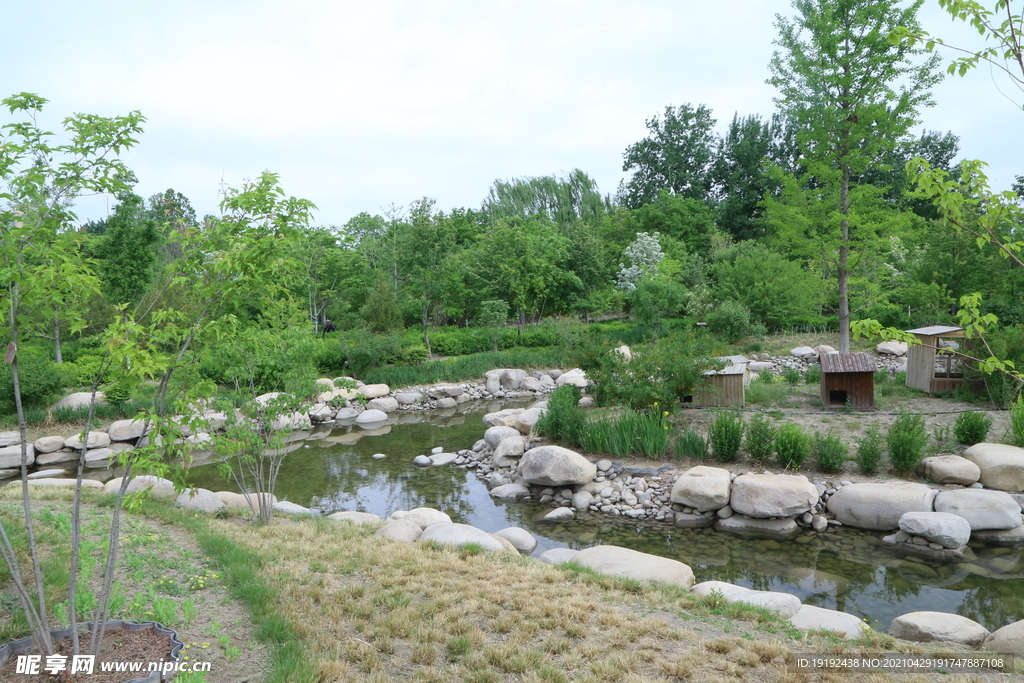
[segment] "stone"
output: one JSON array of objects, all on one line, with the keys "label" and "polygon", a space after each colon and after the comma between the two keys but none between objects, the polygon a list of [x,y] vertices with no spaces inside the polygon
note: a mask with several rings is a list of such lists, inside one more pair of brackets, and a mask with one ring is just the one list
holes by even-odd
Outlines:
[{"label": "stone", "polygon": [[516,500],[524,498],[530,495],[529,489],[523,485],[516,482],[497,486],[490,490],[490,496],[496,499],[503,500]]},{"label": "stone", "polygon": [[178,506],[188,509],[196,510],[209,513],[214,513],[225,506],[221,498],[215,493],[209,490],[201,488],[187,490],[178,495],[175,501]]},{"label": "stone", "polygon": [[982,647],[990,652],[1005,654],[1013,654],[1019,657],[1024,656],[1024,619],[1007,625],[991,633],[982,643]]},{"label": "stone", "polygon": [[801,346],[794,348],[790,351],[790,355],[794,357],[801,358],[805,358],[817,355],[814,349],[810,347],[806,346]]},{"label": "stone", "polygon": [[279,501],[274,503],[272,508],[274,512],[277,512],[291,514],[312,514],[312,510],[306,507],[287,501]]},{"label": "stone", "polygon": [[494,533],[490,533],[489,536],[497,541],[502,544],[504,551],[517,555],[521,554],[517,548],[507,539]]},{"label": "stone", "polygon": [[899,528],[899,520],[906,512],[933,512],[933,501],[935,497],[935,491],[926,485],[901,481],[878,483],[860,483],[842,487],[828,499],[827,508],[842,524],[870,530],[888,531]]},{"label": "stone", "polygon": [[373,424],[381,422],[386,422],[388,418],[387,414],[383,411],[370,409],[361,412],[355,420],[356,424]]},{"label": "stone", "polygon": [[316,422],[325,422],[333,420],[337,412],[337,410],[323,403],[319,403],[310,409],[308,414],[311,421]]},{"label": "stone", "polygon": [[483,420],[488,427],[501,426],[506,426],[511,427],[515,422],[518,417],[525,410],[521,408],[515,408],[511,409],[506,409],[484,415]]},{"label": "stone", "polygon": [[395,395],[395,399],[399,405],[412,405],[418,403],[423,400],[424,396],[422,393],[416,392],[400,392]]},{"label": "stone", "polygon": [[361,413],[352,408],[341,408],[335,413],[334,420],[337,422],[341,422],[354,421]]},{"label": "stone", "polygon": [[577,405],[582,408],[593,407],[595,403],[594,397],[590,396],[582,396],[578,402]]},{"label": "stone", "polygon": [[968,521],[972,530],[999,530],[1016,528],[1024,522],[1019,504],[1005,492],[970,488],[958,490],[942,491],[935,496],[934,505],[935,512],[946,512],[961,516]]},{"label": "stone", "polygon": [[500,383],[501,387],[509,391],[517,391],[521,389],[528,374],[523,370],[519,369],[508,369],[503,371],[500,377]]},{"label": "stone", "polygon": [[819,356],[833,354],[837,353],[837,350],[829,345],[822,344],[814,347],[815,354]]},{"label": "stone", "polygon": [[315,384],[319,386],[323,386],[325,390],[330,391],[334,391],[335,387],[333,379],[327,378],[319,378],[315,380]]},{"label": "stone", "polygon": [[509,541],[518,552],[525,555],[531,554],[538,545],[537,539],[524,529],[520,527],[508,527],[493,533],[493,535],[501,537]]},{"label": "stone", "polygon": [[[50,407],[50,410],[62,409],[66,408],[73,409],[87,408],[92,400],[92,396],[91,392],[75,392],[64,397]],[[103,392],[96,392],[96,399],[97,403],[105,403],[105,397]]]},{"label": "stone", "polygon": [[145,420],[119,420],[114,422],[109,426],[107,431],[110,441],[129,441],[137,439],[144,435]]},{"label": "stone", "polygon": [[886,355],[905,356],[909,348],[908,344],[905,342],[891,341],[883,341],[876,345],[875,349],[877,353]]},{"label": "stone", "polygon": [[602,573],[642,581],[655,581],[683,587],[688,590],[693,586],[694,576],[690,567],[682,562],[616,546],[598,545],[579,551],[572,559],[579,564]]},{"label": "stone", "polygon": [[390,387],[386,384],[373,384],[369,385],[365,385],[357,389],[358,393],[370,399],[380,398],[386,396],[390,393]]},{"label": "stone", "polygon": [[[65,462],[76,461],[80,458],[80,453],[67,449],[41,454],[35,458],[35,464],[38,466],[48,465],[60,462]],[[19,467],[20,465],[20,455],[19,457]]]},{"label": "stone", "polygon": [[972,538],[978,541],[993,545],[1008,547],[1017,547],[1024,546],[1024,525],[1013,529],[1005,530],[981,530],[972,532]]},{"label": "stone", "polygon": [[790,618],[791,623],[800,630],[823,630],[834,631],[844,638],[853,639],[861,637],[869,628],[868,624],[861,619],[853,615],[810,605],[802,605],[798,612]]},{"label": "stone", "polygon": [[[13,468],[20,468],[22,459],[22,445],[18,444],[0,448],[0,469]],[[32,444],[26,444],[27,463],[30,467],[35,461],[35,452]]]},{"label": "stone", "polygon": [[553,565],[556,564],[562,564],[568,562],[573,561],[575,557],[580,551],[569,548],[552,548],[540,554],[537,559],[544,563]]},{"label": "stone", "polygon": [[526,449],[526,442],[523,436],[517,433],[513,436],[509,436],[502,440],[494,450],[493,459],[495,465],[501,467],[506,467],[514,465],[516,461],[511,459],[519,457],[523,455]]},{"label": "stone", "polygon": [[[31,487],[64,487],[73,488],[76,484],[76,479],[72,478],[46,478],[42,479],[29,480],[28,482]],[[104,485],[100,482],[92,479],[82,479],[82,488],[89,488],[102,489]]]},{"label": "stone", "polygon": [[436,400],[436,407],[439,409],[446,409],[455,408],[458,404],[456,399],[449,397],[444,397]]},{"label": "stone", "polygon": [[20,432],[14,431],[7,431],[5,432],[0,432],[0,448],[20,444],[21,442]]},{"label": "stone", "polygon": [[596,466],[581,455],[560,446],[542,446],[528,450],[520,460],[518,468],[524,483],[548,486],[559,486],[585,484],[593,480],[597,472]]},{"label": "stone", "polygon": [[729,504],[735,512],[751,517],[761,518],[776,517],[791,517],[812,510],[819,500],[817,489],[806,477],[798,475],[745,474],[737,477],[732,483]]},{"label": "stone", "polygon": [[429,526],[442,523],[451,524],[453,520],[446,514],[433,508],[417,508],[408,511],[396,510],[389,516],[388,520],[397,519],[406,519],[417,524],[423,529]]},{"label": "stone", "polygon": [[288,395],[282,392],[269,392],[259,395],[252,400],[263,407],[268,405],[280,397]]},{"label": "stone", "polygon": [[617,347],[612,350],[619,355],[625,362],[630,362],[632,358],[632,354],[630,348],[625,345]]},{"label": "stone", "polygon": [[978,465],[968,459],[955,455],[941,455],[923,458],[920,467],[923,476],[938,485],[955,484],[968,486],[979,481],[981,473]]},{"label": "stone", "polygon": [[387,458],[386,454],[382,453],[376,453],[371,456],[372,459],[377,460],[381,460]]},{"label": "stone", "polygon": [[[86,445],[87,449],[103,448],[109,445],[111,440],[108,434],[104,432],[94,431],[89,431],[88,440]],[[66,438],[63,446],[74,450],[78,450],[82,448],[82,433]]]},{"label": "stone", "polygon": [[433,464],[429,456],[423,455],[419,455],[413,460],[413,464],[420,467],[428,467]]},{"label": "stone", "polygon": [[675,526],[682,528],[704,528],[712,526],[715,521],[715,517],[702,514],[693,514],[682,512],[675,513],[674,522]]},{"label": "stone", "polygon": [[58,477],[65,474],[65,470],[57,468],[40,470],[27,475],[28,480],[45,478]]},{"label": "stone", "polygon": [[35,450],[37,454],[46,454],[55,452],[64,448],[64,437],[56,436],[49,436],[37,439],[34,443]]},{"label": "stone", "polygon": [[980,476],[979,480],[985,487],[1006,492],[1024,492],[1024,448],[1002,444],[980,443],[967,448],[963,453],[963,457],[975,463],[980,468]]},{"label": "stone", "polygon": [[307,413],[296,411],[278,417],[271,422],[271,429],[276,431],[281,430],[307,430],[311,428],[311,422]]},{"label": "stone", "polygon": [[86,451],[85,458],[85,467],[93,467],[106,468],[114,454],[114,450],[107,448],[99,448]]},{"label": "stone", "polygon": [[710,595],[717,592],[728,603],[741,602],[773,611],[783,618],[789,618],[796,614],[802,606],[799,598],[794,595],[779,592],[754,590],[719,581],[708,581],[692,586],[691,594],[702,596]]},{"label": "stone", "polygon": [[555,522],[560,521],[567,521],[575,518],[575,513],[570,507],[559,507],[544,515],[543,519],[546,521],[551,521]]},{"label": "stone", "polygon": [[433,524],[424,528],[418,540],[422,542],[432,542],[460,547],[471,544],[476,545],[487,551],[495,552],[504,550],[506,546],[486,532],[466,524],[450,523]]},{"label": "stone", "polygon": [[399,404],[396,398],[387,397],[376,398],[368,401],[365,407],[369,410],[378,410],[387,413],[398,410]]},{"label": "stone", "polygon": [[959,548],[967,543],[971,535],[971,527],[967,520],[955,514],[944,512],[909,512],[902,515],[898,523],[900,529],[908,534],[923,537],[946,548]]},{"label": "stone", "polygon": [[458,457],[458,455],[453,453],[439,453],[429,457],[432,466],[440,466],[449,464],[455,461]]},{"label": "stone", "polygon": [[738,535],[769,539],[787,539],[798,533],[799,527],[792,518],[773,519],[755,518],[744,515],[735,514],[725,519],[719,519],[713,523],[716,530],[733,533]]},{"label": "stone", "polygon": [[358,511],[340,511],[327,516],[332,520],[347,521],[356,524],[378,524],[382,521],[381,517],[376,514]]},{"label": "stone", "polygon": [[896,617],[891,623],[887,633],[894,637],[916,642],[951,642],[974,647],[978,646],[989,635],[989,631],[977,622],[957,614],[928,611],[917,611]]},{"label": "stone", "polygon": [[753,373],[758,373],[766,370],[770,370],[774,369],[775,365],[773,362],[765,361],[753,361],[747,365],[749,371]]},{"label": "stone", "polygon": [[540,392],[543,390],[543,386],[541,382],[536,378],[532,377],[528,377],[523,380],[522,389],[527,391]]},{"label": "stone", "polygon": [[383,526],[373,534],[377,536],[398,542],[411,543],[417,540],[420,536],[422,532],[422,528],[413,521],[405,519],[389,519]]},{"label": "stone", "polygon": [[531,433],[540,419],[546,411],[546,402],[544,405],[538,404],[520,413],[512,426],[516,428],[521,434],[526,435]]},{"label": "stone", "polygon": [[593,499],[593,495],[587,491],[579,491],[574,494],[571,499],[571,505],[578,510],[583,510],[588,509]]},{"label": "stone", "polygon": [[491,449],[495,449],[504,439],[514,436],[521,437],[520,433],[512,427],[502,425],[491,427],[486,430],[484,434],[484,440]]},{"label": "stone", "polygon": [[682,473],[676,481],[671,490],[670,498],[671,502],[694,508],[701,512],[720,509],[729,504],[731,479],[729,470],[721,468],[702,466],[696,466]]}]

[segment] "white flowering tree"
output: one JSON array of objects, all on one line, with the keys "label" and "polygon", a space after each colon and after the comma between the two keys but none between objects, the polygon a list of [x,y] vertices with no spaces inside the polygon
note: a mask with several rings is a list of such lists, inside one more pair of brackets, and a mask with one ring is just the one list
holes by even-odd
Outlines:
[{"label": "white flowering tree", "polygon": [[640,281],[655,274],[660,263],[664,256],[658,241],[660,232],[650,233],[642,232],[637,234],[635,241],[625,249],[624,256],[631,263],[628,267],[622,262],[616,280],[616,288],[626,290],[635,290]]}]

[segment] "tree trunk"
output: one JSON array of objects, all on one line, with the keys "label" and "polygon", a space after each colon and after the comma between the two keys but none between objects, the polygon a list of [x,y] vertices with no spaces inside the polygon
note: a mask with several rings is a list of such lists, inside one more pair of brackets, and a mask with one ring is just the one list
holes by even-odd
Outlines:
[{"label": "tree trunk", "polygon": [[55,348],[55,361],[58,365],[63,363],[60,335],[59,310],[54,314],[54,334],[53,336]]},{"label": "tree trunk", "polygon": [[842,216],[840,225],[841,231],[837,274],[839,311],[838,315],[839,337],[839,353],[850,353],[850,317],[848,284],[849,226],[848,216],[849,206],[849,192],[850,172],[848,166],[844,165],[842,169],[842,178],[840,188],[840,212]]},{"label": "tree trunk", "polygon": [[432,353],[428,334],[429,318],[429,302],[424,304],[422,315],[422,322],[424,341],[428,356]]}]

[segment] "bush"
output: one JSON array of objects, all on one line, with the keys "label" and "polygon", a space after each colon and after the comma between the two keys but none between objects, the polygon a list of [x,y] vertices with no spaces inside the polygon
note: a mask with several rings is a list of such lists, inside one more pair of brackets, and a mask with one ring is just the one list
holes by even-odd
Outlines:
[{"label": "bush", "polygon": [[578,404],[581,397],[580,389],[574,385],[566,384],[552,392],[548,400],[548,410],[537,423],[538,433],[578,446],[582,444],[582,437],[586,419],[585,412]]},{"label": "bush", "polygon": [[1011,444],[1020,447],[1024,447],[1024,395],[1020,395],[1017,399],[1010,407],[1009,412],[1010,421],[1009,438]]},{"label": "bush", "polygon": [[400,360],[405,363],[417,363],[424,362],[430,358],[425,346],[421,345],[407,347],[402,349],[400,355]]},{"label": "bush", "polygon": [[750,311],[742,304],[732,300],[725,300],[707,318],[708,328],[711,332],[727,343],[732,344],[746,336],[750,327]]},{"label": "bush", "polygon": [[[50,399],[60,395],[64,386],[65,376],[59,365],[44,357],[22,352],[18,353],[19,386],[23,405],[27,407],[44,407]],[[2,362],[0,366],[0,401],[8,411],[13,411],[15,407],[13,381],[11,365]]]},{"label": "bush", "polygon": [[870,428],[864,437],[857,442],[857,448],[856,461],[862,473],[869,474],[876,472],[880,465],[882,460],[882,439],[876,428]]},{"label": "bush", "polygon": [[912,471],[919,463],[928,439],[923,415],[906,412],[901,412],[890,427],[887,436],[887,441],[890,461],[897,473],[906,474]]},{"label": "bush", "polygon": [[677,457],[682,458],[686,457],[701,460],[706,459],[708,454],[708,442],[703,436],[691,428],[688,428],[680,434],[675,443],[674,448]]},{"label": "bush", "polygon": [[795,386],[799,384],[801,377],[800,371],[795,368],[785,368],[782,374],[784,381],[791,386]]},{"label": "bush", "polygon": [[821,376],[821,369],[820,365],[812,365],[807,370],[804,378],[807,384],[819,384]]},{"label": "bush", "polygon": [[758,374],[758,380],[765,384],[772,384],[775,380],[775,376],[770,370],[764,369],[766,370],[761,370]]},{"label": "bush", "polygon": [[719,411],[709,426],[709,438],[712,454],[719,462],[726,463],[736,460],[741,445],[745,424],[738,411]]},{"label": "bush", "polygon": [[984,442],[992,423],[992,418],[984,413],[973,411],[969,411],[960,414],[956,419],[953,430],[957,440],[960,444],[968,446]]},{"label": "bush", "polygon": [[745,448],[751,459],[760,462],[768,460],[774,451],[776,430],[770,419],[762,414],[755,414],[749,423],[746,429]]},{"label": "bush", "polygon": [[836,472],[840,471],[847,458],[848,449],[841,441],[839,437],[830,432],[823,436],[819,433],[815,433],[813,449],[817,468],[823,472]]},{"label": "bush", "polygon": [[799,425],[790,423],[781,426],[777,431],[775,443],[775,451],[779,464],[787,469],[798,469],[808,457],[810,448],[809,437]]}]

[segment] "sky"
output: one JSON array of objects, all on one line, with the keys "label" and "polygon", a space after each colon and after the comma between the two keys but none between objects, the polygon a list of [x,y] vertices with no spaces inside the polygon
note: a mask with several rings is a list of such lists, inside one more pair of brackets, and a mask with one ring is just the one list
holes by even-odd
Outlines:
[{"label": "sky", "polygon": [[[436,200],[438,208],[478,207],[495,179],[560,174],[579,167],[596,180],[602,192],[614,193],[622,178],[623,150],[646,136],[645,121],[671,105],[706,103],[714,112],[721,132],[734,113],[771,115],[775,90],[765,83],[776,36],[775,16],[793,14],[789,1],[769,0],[406,1],[182,0],[172,3],[143,0],[37,0],[5,4],[5,38],[0,43],[0,97],[29,91],[50,99],[40,123],[54,131],[72,111],[112,116],[139,110],[147,118],[139,145],[123,156],[140,180],[135,191],[145,197],[170,187],[188,196],[199,215],[217,212],[220,190],[269,170],[279,174],[285,192],[316,203],[315,225],[341,225],[361,211],[379,215],[425,196]],[[994,189],[1006,189],[1024,167],[1019,161],[1023,112],[1006,94],[1015,91],[989,69],[978,69],[965,78],[949,77],[933,90],[936,106],[922,112],[920,129],[950,130],[961,137],[961,157],[987,160]],[[919,14],[925,29],[955,45],[981,45],[975,32],[950,20],[933,0],[928,0]],[[114,202],[106,196],[81,199],[76,209],[81,219],[105,217]]]}]

